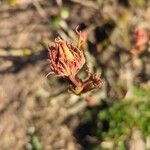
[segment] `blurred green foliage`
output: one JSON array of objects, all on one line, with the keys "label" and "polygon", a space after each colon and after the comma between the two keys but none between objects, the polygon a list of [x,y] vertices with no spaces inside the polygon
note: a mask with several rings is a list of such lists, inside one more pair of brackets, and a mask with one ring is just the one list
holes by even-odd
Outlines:
[{"label": "blurred green foliage", "polygon": [[104,105],[96,107],[91,109],[87,109],[84,114],[82,119],[81,124],[86,126],[86,124],[92,124],[91,128],[90,129],[87,134],[95,137],[99,140],[98,144],[93,144],[91,149],[96,150],[103,150],[103,148],[100,143],[104,141],[111,141],[116,145],[116,149],[121,150],[127,149],[125,147],[125,142],[126,144],[128,138],[130,137],[132,130],[136,129],[140,130],[145,140],[147,138],[146,137],[150,136],[150,113],[149,109],[150,107],[150,103],[149,99],[150,95],[149,90],[146,90],[140,87],[133,87],[133,92],[135,96],[135,98],[128,100],[121,100],[108,102]]},{"label": "blurred green foliage", "polygon": [[52,24],[55,28],[59,28],[60,26],[61,20],[60,16],[54,16],[50,19],[52,19]]},{"label": "blurred green foliage", "polygon": [[41,143],[39,141],[38,137],[34,135],[33,134],[31,141],[32,146],[32,150],[42,150],[43,149]]},{"label": "blurred green foliage", "polygon": [[43,150],[42,144],[40,142],[39,138],[35,133],[35,128],[32,124],[30,127],[29,125],[28,132],[28,133],[30,137],[30,143],[29,144],[30,148],[28,149],[35,150]]},{"label": "blurred green foliage", "polygon": [[62,7],[60,10],[60,14],[58,15],[52,16],[51,21],[52,25],[57,29],[58,27],[59,29],[61,25],[63,21],[63,20],[67,19],[69,16],[69,11],[67,7]]}]

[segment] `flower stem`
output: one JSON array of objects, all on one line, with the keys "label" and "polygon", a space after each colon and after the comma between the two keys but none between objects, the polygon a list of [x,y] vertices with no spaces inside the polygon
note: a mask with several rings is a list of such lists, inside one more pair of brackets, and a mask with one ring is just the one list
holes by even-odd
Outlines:
[{"label": "flower stem", "polygon": [[82,86],[82,82],[77,76],[73,76],[71,75],[70,74],[69,79],[75,88],[76,87],[81,87]]}]

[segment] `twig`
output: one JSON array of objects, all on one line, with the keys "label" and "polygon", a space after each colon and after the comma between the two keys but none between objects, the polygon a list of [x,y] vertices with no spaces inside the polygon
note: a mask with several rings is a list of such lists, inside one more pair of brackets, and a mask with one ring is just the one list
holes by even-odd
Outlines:
[{"label": "twig", "polygon": [[46,20],[47,20],[47,16],[45,12],[38,1],[37,0],[33,0],[33,4],[37,10],[38,12],[41,16],[43,18]]}]

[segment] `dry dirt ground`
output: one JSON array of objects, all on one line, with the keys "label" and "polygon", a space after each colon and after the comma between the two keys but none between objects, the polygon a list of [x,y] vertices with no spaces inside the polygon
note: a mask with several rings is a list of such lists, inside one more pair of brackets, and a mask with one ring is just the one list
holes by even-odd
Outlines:
[{"label": "dry dirt ground", "polygon": [[[47,59],[47,55],[46,46],[50,40],[54,38],[57,32],[63,33],[58,30],[54,29],[47,19],[51,19],[51,16],[59,14],[58,7],[52,3],[41,1],[40,6],[36,3],[32,4],[21,4],[14,6],[0,5],[0,80],[0,150],[21,150],[25,149],[30,150],[32,146],[40,144],[42,145],[44,150],[54,150],[58,149],[63,150],[76,150],[81,149],[80,145],[76,142],[72,129],[76,127],[79,121],[77,115],[69,127],[66,120],[71,116],[79,111],[86,106],[85,102],[81,103],[75,107],[74,106],[78,98],[67,93],[68,92],[63,92],[67,85],[63,81],[55,83],[55,79],[52,78],[50,85],[45,76],[49,70]],[[102,16],[96,12],[99,11],[96,6],[88,3],[86,5],[78,3],[74,5],[69,5],[73,8],[70,14],[70,19],[65,22],[70,23],[70,28],[75,28],[76,25],[84,23],[88,25],[96,20],[98,18]],[[117,6],[115,2],[110,12],[108,11],[110,6],[103,8],[104,10],[103,16],[106,20],[110,17],[115,20],[117,17],[115,12],[113,17],[111,11],[117,12]],[[38,144],[33,143],[33,136],[39,139]],[[101,58],[105,58],[105,53]],[[106,58],[106,62],[110,58]],[[69,99],[73,99],[70,102]],[[76,110],[77,106],[79,110]],[[112,52],[110,47],[110,51]]]},{"label": "dry dirt ground", "polygon": [[[35,135],[39,136],[41,144],[44,145],[44,149],[48,150],[53,149],[67,149],[69,150],[78,148],[70,130],[64,122],[67,116],[67,110],[64,106],[69,96],[61,95],[55,96],[49,103],[48,98],[40,98],[42,87],[48,86],[45,80],[45,74],[40,73],[39,64],[42,68],[42,62],[38,62],[36,66],[31,65],[27,66],[23,70],[16,74],[0,75],[0,97],[1,101],[0,106],[0,149],[5,150],[12,148],[15,150],[20,150],[30,146],[31,136],[30,138],[29,130],[35,129]],[[57,89],[48,89],[53,90],[57,91]]]},{"label": "dry dirt ground", "polygon": [[62,95],[57,96],[49,102],[47,98],[40,98],[39,94],[42,89],[41,87],[48,86],[45,81],[44,74],[41,74],[38,65],[42,65],[40,61],[37,66],[28,66],[17,74],[1,75],[0,88],[1,94],[0,113],[0,149],[6,150],[12,147],[16,150],[20,150],[29,145],[31,138],[28,133],[31,127],[34,127],[36,131],[35,132],[40,138],[41,143],[45,146],[43,147],[48,150],[53,149],[77,149],[74,138],[72,136],[70,129],[65,125],[64,121],[67,116],[67,111],[64,106],[65,102],[68,98],[68,96]]},{"label": "dry dirt ground", "polygon": [[[0,150],[15,150],[32,149],[32,133],[36,136],[44,149],[47,150],[62,149],[75,150],[79,148],[72,134],[71,130],[64,122],[68,115],[67,107],[65,108],[66,101],[69,95],[59,94],[62,87],[48,86],[48,80],[45,78],[46,74],[46,67],[48,70],[48,63],[46,59],[46,52],[42,46],[42,50],[40,52],[35,48],[43,42],[48,41],[52,33],[50,25],[45,23],[45,21],[34,7],[32,4],[31,7],[25,8],[23,6],[11,7],[7,5],[1,5],[0,8],[0,47],[1,55],[4,50],[8,53],[12,50],[17,52],[21,49],[27,47],[34,54],[26,58],[21,57],[23,56],[15,56],[15,54],[4,56],[0,58],[0,127]],[[45,11],[49,10],[50,7],[46,7]],[[49,98],[51,95],[55,95],[51,99]],[[51,9],[49,12],[51,15]]]}]

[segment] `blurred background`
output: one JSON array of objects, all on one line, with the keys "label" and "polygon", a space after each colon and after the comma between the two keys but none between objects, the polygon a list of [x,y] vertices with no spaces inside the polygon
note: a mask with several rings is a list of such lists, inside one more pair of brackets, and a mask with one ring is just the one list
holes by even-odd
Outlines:
[{"label": "blurred background", "polygon": [[[0,0],[0,150],[100,150],[150,150],[150,56],[150,44],[149,40],[150,22],[150,0]],[[75,29],[78,24],[80,30],[87,33],[87,42],[84,49],[88,64],[91,70],[100,74],[104,82],[102,88],[91,91],[80,96],[74,95],[68,92],[68,85],[63,79],[52,76],[47,79],[46,75],[50,70],[47,58],[47,45],[52,43],[58,35],[65,39],[76,43],[77,39]],[[81,77],[85,76],[83,72],[80,72]]]}]

